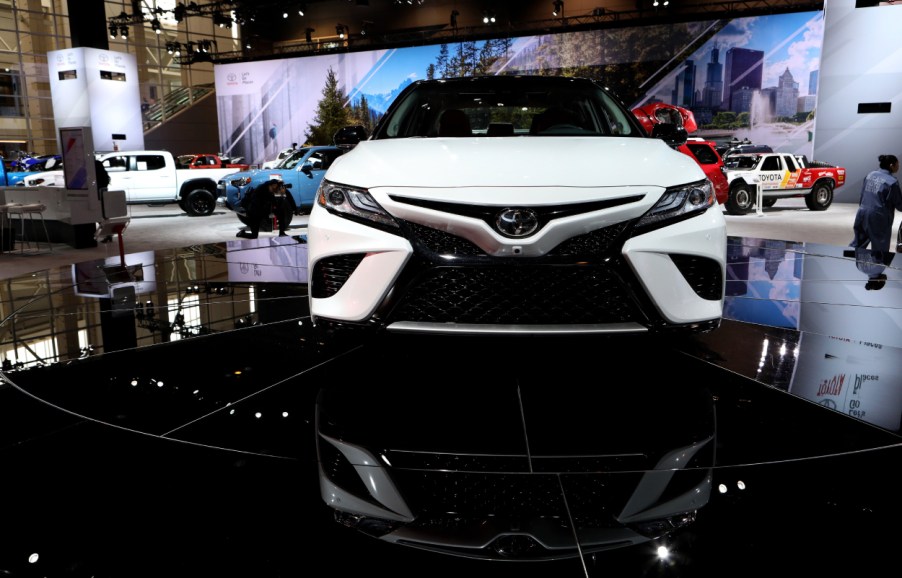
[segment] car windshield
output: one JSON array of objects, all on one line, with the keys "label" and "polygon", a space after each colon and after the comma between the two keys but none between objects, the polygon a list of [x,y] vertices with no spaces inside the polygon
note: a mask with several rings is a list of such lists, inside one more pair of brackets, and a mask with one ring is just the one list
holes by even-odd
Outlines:
[{"label": "car windshield", "polygon": [[293,169],[303,160],[310,148],[301,148],[275,165],[275,168],[282,169]]},{"label": "car windshield", "polygon": [[756,155],[735,155],[724,160],[724,165],[731,169],[751,169],[755,167],[760,157]]},{"label": "car windshield", "polygon": [[624,107],[602,88],[589,81],[548,77],[507,77],[503,76],[427,81],[412,86],[391,109],[374,134],[373,139],[421,137],[500,136],[640,136],[644,134]]}]

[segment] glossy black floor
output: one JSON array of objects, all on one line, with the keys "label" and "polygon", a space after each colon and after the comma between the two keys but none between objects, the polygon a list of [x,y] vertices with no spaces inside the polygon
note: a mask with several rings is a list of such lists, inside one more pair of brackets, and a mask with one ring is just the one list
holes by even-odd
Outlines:
[{"label": "glossy black floor", "polygon": [[[730,237],[726,317],[719,330],[691,337],[512,339],[340,335],[314,340],[307,314],[303,237],[240,241],[107,259],[2,281],[0,337],[5,359],[0,390],[0,576],[250,576],[262,578],[317,574],[552,576],[749,576],[848,572],[856,577],[897,574],[902,402],[902,279],[894,253],[879,259],[830,246]],[[698,425],[693,410],[674,402],[700,395],[714,404],[715,452],[710,470],[714,490],[700,503],[693,523],[647,543],[548,561],[489,561],[442,554],[383,541],[337,523],[320,494],[315,426],[317,400],[326,394],[358,431],[383,441],[387,432],[421,443],[433,439],[497,446],[529,422],[529,443],[537,456],[551,441],[576,453],[591,445],[645,451],[638,444],[668,444]],[[581,538],[575,495],[564,490],[556,524]],[[506,394],[519,396],[522,422],[489,410]],[[505,488],[480,486],[440,489],[489,502]],[[531,400],[541,406],[541,418],[527,414]],[[655,555],[660,544],[671,548],[666,560]],[[614,467],[598,475],[623,475]]]}]

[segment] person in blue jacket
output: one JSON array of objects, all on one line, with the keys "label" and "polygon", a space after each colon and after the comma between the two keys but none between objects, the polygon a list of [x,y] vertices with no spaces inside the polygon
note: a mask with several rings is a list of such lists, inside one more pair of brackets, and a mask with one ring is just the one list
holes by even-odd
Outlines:
[{"label": "person in blue jacket", "polygon": [[871,251],[888,253],[892,235],[892,227],[896,210],[902,211],[902,192],[898,179],[893,175],[899,170],[899,161],[895,155],[885,154],[878,157],[879,169],[870,172],[864,180],[858,209],[856,213],[853,226],[854,238],[850,246],[854,248],[865,248],[870,244]]}]

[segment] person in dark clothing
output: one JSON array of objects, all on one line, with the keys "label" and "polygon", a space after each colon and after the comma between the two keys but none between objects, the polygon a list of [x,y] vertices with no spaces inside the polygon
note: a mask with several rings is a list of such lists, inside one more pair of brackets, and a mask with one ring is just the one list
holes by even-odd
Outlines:
[{"label": "person in dark clothing", "polygon": [[95,158],[94,162],[95,164],[95,176],[98,190],[106,190],[110,183],[110,179],[109,175],[101,161]]},{"label": "person in dark clothing", "polygon": [[249,231],[243,229],[235,236],[254,239],[258,237],[261,226],[265,219],[269,219],[274,216],[278,224],[279,236],[287,236],[286,230],[290,219],[289,213],[293,212],[292,201],[283,182],[279,179],[271,179],[248,192],[242,202],[246,212]]},{"label": "person in dark clothing", "polygon": [[902,211],[902,192],[898,179],[893,175],[899,170],[899,161],[895,155],[880,155],[878,159],[880,168],[870,172],[864,181],[859,204],[853,226],[854,238],[849,247],[866,248],[869,244],[872,251],[879,252],[888,252],[892,235],[892,227],[896,210]]}]

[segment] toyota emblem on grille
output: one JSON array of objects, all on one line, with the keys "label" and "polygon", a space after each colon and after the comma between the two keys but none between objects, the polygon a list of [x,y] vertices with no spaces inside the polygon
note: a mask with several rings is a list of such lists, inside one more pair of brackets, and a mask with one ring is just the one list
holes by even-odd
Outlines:
[{"label": "toyota emblem on grille", "polygon": [[536,231],[539,226],[537,213],[529,209],[525,209],[507,208],[498,213],[495,223],[496,229],[502,234],[509,237],[525,237],[530,235]]}]

